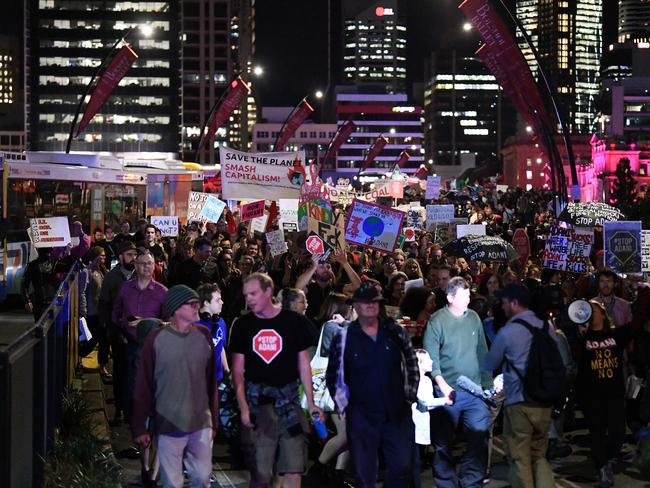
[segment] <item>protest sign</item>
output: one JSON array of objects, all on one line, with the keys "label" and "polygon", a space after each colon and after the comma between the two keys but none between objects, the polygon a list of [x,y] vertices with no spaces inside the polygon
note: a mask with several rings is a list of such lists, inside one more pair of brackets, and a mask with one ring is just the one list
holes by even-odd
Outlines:
[{"label": "protest sign", "polygon": [[287,243],[285,242],[283,230],[277,230],[271,231],[266,233],[266,240],[269,245],[271,256],[274,257],[283,254],[288,251]]},{"label": "protest sign", "polygon": [[641,273],[641,222],[637,221],[620,221],[618,222],[604,222],[603,226],[604,230],[604,242],[605,266],[610,268],[617,273]]},{"label": "protest sign", "polygon": [[240,220],[243,221],[250,220],[254,218],[259,217],[263,215],[265,210],[265,199],[257,201],[242,205],[241,210],[241,216]]},{"label": "protest sign", "polygon": [[410,207],[407,211],[406,218],[405,227],[409,227],[418,230],[422,230],[423,226],[423,207]]},{"label": "protest sign", "polygon": [[405,281],[404,286],[404,290],[405,292],[414,287],[423,287],[424,285],[424,281],[421,277],[416,279],[410,280]]},{"label": "protest sign", "polygon": [[432,199],[437,199],[439,198],[441,183],[441,176],[427,176],[425,197],[427,200]]},{"label": "protest sign", "polygon": [[343,214],[339,213],[340,214],[333,214],[332,217],[333,222],[323,222],[312,218],[308,218],[308,224],[307,231],[318,235],[330,246],[335,249],[345,249],[345,227]]},{"label": "protest sign", "polygon": [[593,229],[589,228],[585,228],[575,227],[570,229],[569,244],[569,250],[567,254],[566,267],[566,271],[577,273],[583,273],[588,271],[590,264],[590,258],[589,258],[594,240],[594,236]]},{"label": "protest sign", "polygon": [[642,230],[641,259],[642,257],[642,271],[646,273],[650,272],[650,230]]},{"label": "protest sign", "polygon": [[279,202],[280,227],[283,231],[292,232],[298,232],[298,211],[299,199],[280,199]]},{"label": "protest sign", "polygon": [[454,217],[454,205],[426,205],[426,228],[429,229],[436,223],[449,223]]},{"label": "protest sign", "polygon": [[306,181],[305,151],[291,152],[261,153],[248,153],[235,150],[221,146],[220,151],[221,174],[224,199],[261,199],[274,200],[300,197],[300,188]]},{"label": "protest sign", "polygon": [[162,236],[167,237],[174,237],[178,236],[179,226],[178,221],[178,217],[174,216],[151,216],[150,220],[151,224],[155,226],[160,231]]},{"label": "protest sign", "polygon": [[415,241],[416,233],[415,229],[411,227],[405,227],[403,228],[403,232],[402,234],[404,237],[405,242],[411,242]]},{"label": "protest sign", "polygon": [[68,220],[67,217],[45,217],[41,218],[34,218],[30,219],[31,235],[34,247],[38,248],[51,247],[60,247],[65,246],[71,242]]},{"label": "protest sign", "polygon": [[215,196],[209,193],[208,197],[203,204],[203,206],[199,214],[199,220],[203,221],[212,222],[218,222],[224,209],[226,208],[226,203],[220,200]]},{"label": "protest sign", "polygon": [[524,264],[530,255],[530,241],[526,230],[522,228],[517,228],[513,234],[512,243],[521,263]]},{"label": "protest sign", "polygon": [[393,252],[400,233],[405,214],[399,210],[369,202],[364,202],[355,198],[350,209],[345,235],[345,241],[386,252]]},{"label": "protest sign", "polygon": [[486,235],[486,226],[482,224],[461,224],[457,225],[456,232],[456,238],[463,237],[467,235],[475,235],[482,236]]},{"label": "protest sign", "polygon": [[508,185],[498,184],[497,183],[496,188],[497,192],[501,191],[502,193],[506,193],[508,190]]},{"label": "protest sign", "polygon": [[569,241],[568,234],[568,229],[557,227],[551,227],[546,244],[544,255],[543,267],[546,268],[560,270],[565,270],[566,266],[566,256],[568,252],[568,245]]},{"label": "protest sign", "polygon": [[267,223],[268,223],[269,215],[265,213],[263,216],[257,217],[251,220],[251,227],[250,229],[252,233],[256,232],[261,234],[265,234]]},{"label": "protest sign", "polygon": [[[226,205],[225,203],[220,201],[214,194],[190,191],[188,196],[187,213],[187,222],[205,220],[216,222],[218,221],[218,216],[216,220],[211,220],[218,211],[219,217]],[[210,203],[206,212],[207,213],[202,215],[203,209],[210,199]]]}]

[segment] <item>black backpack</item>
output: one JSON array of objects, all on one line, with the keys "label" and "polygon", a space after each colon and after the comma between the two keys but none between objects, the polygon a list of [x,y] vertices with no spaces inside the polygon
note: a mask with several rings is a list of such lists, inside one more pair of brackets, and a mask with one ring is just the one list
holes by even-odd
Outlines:
[{"label": "black backpack", "polygon": [[523,383],[524,394],[526,400],[550,406],[564,403],[566,392],[566,370],[556,342],[548,331],[549,325],[546,321],[542,328],[534,327],[522,319],[515,319],[512,323],[517,323],[527,328],[532,335],[532,339],[527,360],[525,374],[523,374],[508,361],[506,361]]}]

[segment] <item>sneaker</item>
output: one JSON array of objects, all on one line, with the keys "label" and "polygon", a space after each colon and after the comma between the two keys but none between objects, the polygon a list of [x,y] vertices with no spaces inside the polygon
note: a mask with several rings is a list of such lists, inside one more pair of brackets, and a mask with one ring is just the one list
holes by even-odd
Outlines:
[{"label": "sneaker", "polygon": [[611,464],[607,462],[607,464],[600,468],[599,472],[598,487],[601,488],[611,488],[614,484],[614,476]]}]

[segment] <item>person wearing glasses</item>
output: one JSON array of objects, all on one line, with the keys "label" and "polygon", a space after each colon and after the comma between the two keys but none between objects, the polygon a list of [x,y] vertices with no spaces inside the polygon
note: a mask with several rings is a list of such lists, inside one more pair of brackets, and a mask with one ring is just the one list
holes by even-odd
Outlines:
[{"label": "person wearing glasses", "polygon": [[129,421],[134,383],[135,361],[137,350],[136,328],[139,321],[144,318],[157,318],[166,321],[169,317],[164,305],[167,288],[153,279],[155,262],[153,254],[147,250],[140,249],[135,261],[135,279],[123,283],[118,294],[113,306],[112,319],[119,329],[127,344],[127,383],[123,403],[125,420]]},{"label": "person wearing glasses", "polygon": [[[133,407],[131,426],[133,437],[143,450],[152,444],[151,429],[155,432],[162,485],[166,488],[180,488],[184,485],[183,464],[187,472],[190,486],[198,488],[209,488],[212,468],[212,444],[218,425],[218,395],[214,346],[209,330],[197,324],[201,304],[198,293],[184,285],[177,285],[169,289],[164,298],[164,310],[170,321],[162,327],[151,331],[147,336],[141,351]],[[148,417],[153,425],[147,427]]]}]

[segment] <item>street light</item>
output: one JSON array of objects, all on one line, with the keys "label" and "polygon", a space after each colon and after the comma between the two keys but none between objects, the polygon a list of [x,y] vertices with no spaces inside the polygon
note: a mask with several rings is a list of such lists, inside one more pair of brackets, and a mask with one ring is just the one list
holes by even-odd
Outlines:
[{"label": "street light", "polygon": [[321,90],[317,90],[315,93],[315,97],[318,99],[322,99],[324,95],[322,91]]},{"label": "street light", "polygon": [[253,68],[253,74],[258,77],[262,76],[264,73],[264,68],[258,65]]},{"label": "street light", "polygon": [[463,30],[466,31],[470,31],[472,28],[472,24],[469,22],[465,22],[463,25]]}]

